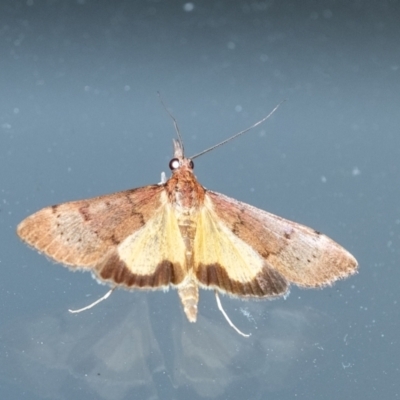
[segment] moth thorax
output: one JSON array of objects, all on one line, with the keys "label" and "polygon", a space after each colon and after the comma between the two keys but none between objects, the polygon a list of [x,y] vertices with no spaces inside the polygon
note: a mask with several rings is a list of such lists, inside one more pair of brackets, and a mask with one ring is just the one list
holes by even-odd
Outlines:
[{"label": "moth thorax", "polygon": [[186,266],[188,270],[192,268],[193,264],[193,252],[195,236],[196,235],[197,223],[196,213],[185,212],[177,216],[179,229],[185,246],[185,250]]}]

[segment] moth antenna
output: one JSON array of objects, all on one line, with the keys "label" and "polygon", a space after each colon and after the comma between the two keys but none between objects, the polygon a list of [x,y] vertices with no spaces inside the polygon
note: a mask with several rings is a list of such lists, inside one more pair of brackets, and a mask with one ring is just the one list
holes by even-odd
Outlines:
[{"label": "moth antenna", "polygon": [[106,294],[99,299],[92,303],[80,309],[74,310],[69,309],[68,311],[71,313],[79,313],[87,310],[94,307],[95,306],[104,300],[106,300],[111,294],[115,289],[117,287],[113,287],[115,288],[110,289]]},{"label": "moth antenna", "polygon": [[219,295],[217,291],[215,290],[216,301],[217,303],[218,308],[221,312],[227,321],[230,326],[239,334],[245,337],[248,337],[252,335],[250,334],[246,334],[239,330],[232,322],[224,310],[220,301]]},{"label": "moth antenna", "polygon": [[165,104],[161,96],[160,92],[157,92],[159,99],[163,107],[173,121],[174,125],[178,138],[179,143],[182,150],[182,154],[184,154],[184,148],[182,139],[179,128],[177,122],[175,118],[172,114],[168,109]]},{"label": "moth antenna", "polygon": [[286,101],[287,100],[282,100],[282,101],[275,106],[275,107],[268,115],[249,127],[244,130],[241,131],[228,138],[217,144],[212,146],[209,148],[198,153],[191,157],[189,158],[192,160],[216,148],[223,145],[228,142],[249,131],[256,127],[272,116],[272,115],[279,107],[282,103]]}]

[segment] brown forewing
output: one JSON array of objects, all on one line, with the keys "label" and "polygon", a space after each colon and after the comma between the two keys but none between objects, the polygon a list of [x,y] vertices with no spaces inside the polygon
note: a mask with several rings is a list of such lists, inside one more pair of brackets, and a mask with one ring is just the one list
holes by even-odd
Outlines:
[{"label": "brown forewing", "polygon": [[290,221],[218,193],[207,191],[207,195],[212,201],[214,210],[218,216],[238,237],[251,246],[265,259],[267,265],[291,282],[301,286],[314,287],[330,284],[334,281],[347,276],[356,272],[357,262],[353,256],[338,244],[326,236],[312,229],[294,222]]},{"label": "brown forewing", "polygon": [[107,254],[129,235],[139,229],[156,213],[160,206],[160,192],[165,188],[161,185],[151,185],[143,187],[84,200],[65,203],[45,208],[28,217],[20,223],[17,229],[18,235],[27,243],[57,261],[68,265],[84,268],[90,268],[101,262],[106,254]]}]

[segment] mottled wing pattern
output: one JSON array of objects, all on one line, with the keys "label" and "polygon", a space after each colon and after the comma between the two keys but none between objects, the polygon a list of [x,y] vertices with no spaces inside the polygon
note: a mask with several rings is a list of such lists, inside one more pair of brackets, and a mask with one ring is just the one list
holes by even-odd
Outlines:
[{"label": "mottled wing pattern", "polygon": [[[163,228],[164,222],[172,220],[165,217],[165,190],[163,185],[150,185],[145,187],[125,191],[90,199],[65,203],[45,208],[28,217],[19,224],[16,232],[25,242],[58,262],[80,269],[90,269],[97,274],[100,279],[124,286],[154,287],[167,285],[183,279],[182,264],[174,266],[173,262],[163,263],[164,259],[169,260],[169,254],[159,254],[159,248],[164,244],[155,242],[149,235],[149,231]],[[128,265],[132,260],[126,247],[132,247],[132,251],[143,251],[147,256],[145,269],[133,270],[139,265]],[[167,224],[164,229],[171,234],[170,241],[179,247],[176,229]],[[138,261],[144,261],[144,255]]]},{"label": "mottled wing pattern", "polygon": [[[218,193],[207,191],[204,205],[210,218],[201,218],[208,222],[215,231],[225,232],[229,238],[230,243],[225,250],[233,253],[232,260],[224,265],[225,269],[221,273],[214,265],[219,257],[213,257],[209,254],[199,266],[197,272],[197,276],[200,282],[205,285],[218,285],[217,281],[224,282],[234,282],[232,291],[225,287],[228,292],[247,295],[264,296],[269,295],[268,290],[275,294],[285,287],[285,281],[305,287],[315,287],[327,285],[356,272],[357,262],[353,256],[335,242],[326,236],[312,229],[294,222],[290,221]],[[218,244],[214,250],[221,251],[222,246]],[[244,256],[239,255],[244,250]],[[234,262],[237,258],[241,262]],[[247,267],[243,266],[247,261]]]}]

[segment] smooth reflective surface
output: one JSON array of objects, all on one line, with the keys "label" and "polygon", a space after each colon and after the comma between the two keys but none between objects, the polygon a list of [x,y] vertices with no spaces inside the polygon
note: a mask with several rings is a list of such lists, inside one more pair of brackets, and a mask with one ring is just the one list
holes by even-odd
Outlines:
[{"label": "smooth reflective surface", "polygon": [[131,295],[136,301],[131,302],[121,301],[123,296],[95,311],[73,316],[63,313],[30,318],[22,321],[15,321],[3,331],[2,338],[7,347],[7,365],[3,365],[2,377],[11,380],[18,375],[22,385],[41,397],[59,398],[92,394],[97,398],[107,399],[179,397],[220,398],[227,396],[259,396],[267,392],[281,390],[293,384],[291,373],[299,362],[309,365],[295,379],[315,373],[325,363],[321,357],[324,345],[317,340],[327,341],[326,337],[333,334],[326,328],[332,325],[327,316],[318,315],[310,309],[294,307],[264,307],[259,303],[249,303],[239,309],[236,317],[243,325],[252,330],[252,336],[246,340],[227,327],[223,319],[214,311],[211,316],[201,316],[197,324],[189,324],[182,318],[176,316],[163,323],[151,320],[146,296]]},{"label": "smooth reflective surface", "polygon": [[[151,2],[70,2],[37,3],[33,2],[11,2],[0,5],[1,92],[0,101],[0,268],[0,398],[121,399],[226,399],[395,398],[399,396],[399,283],[400,191],[398,182],[400,151],[400,83],[397,53],[399,10],[397,2],[335,4],[330,2],[259,2],[234,4],[228,1],[191,3]],[[218,311],[212,292],[200,292],[199,321],[193,325],[186,322],[176,292],[117,292],[92,310],[73,316],[66,309],[84,307],[107,291],[86,274],[71,272],[22,245],[15,233],[16,225],[29,214],[45,206],[160,182],[160,171],[167,171],[172,151],[173,125],[157,98],[158,89],[178,121],[188,155],[194,154],[245,128],[269,113],[283,99],[287,100],[269,121],[245,136],[195,160],[195,173],[205,187],[322,231],[353,253],[360,265],[360,274],[322,290],[301,290],[293,287],[287,300],[247,302],[222,297],[225,310],[242,331],[253,333],[249,340],[235,334]]]}]

